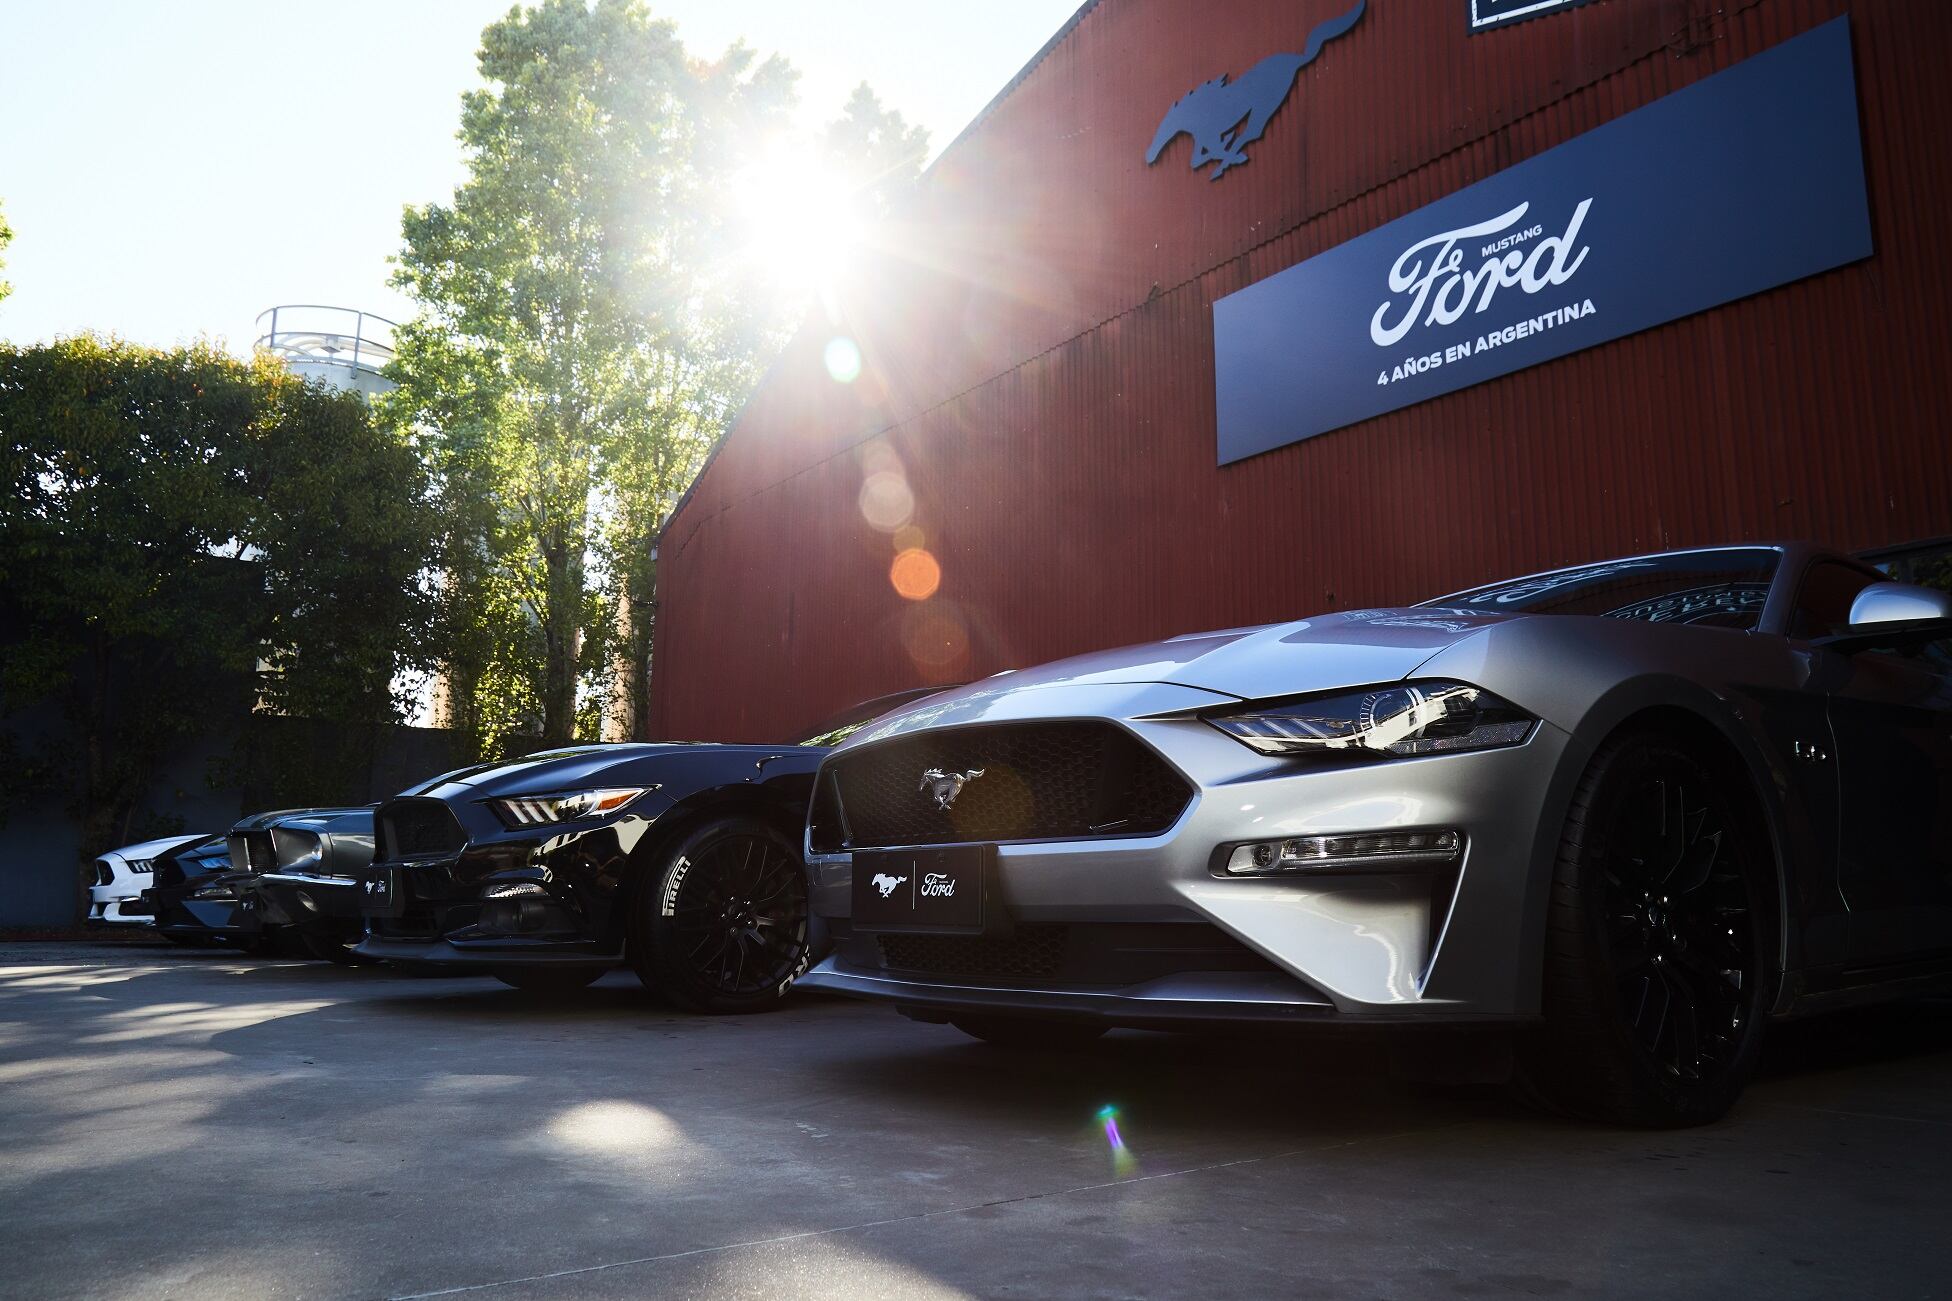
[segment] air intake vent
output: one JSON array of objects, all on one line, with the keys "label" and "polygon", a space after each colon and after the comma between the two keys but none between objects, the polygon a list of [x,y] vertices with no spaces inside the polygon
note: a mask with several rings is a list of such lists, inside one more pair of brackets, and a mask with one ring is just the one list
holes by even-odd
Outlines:
[{"label": "air intake vent", "polygon": [[1021,926],[1008,938],[884,934],[877,937],[885,969],[966,978],[1046,978],[1056,974],[1064,959],[1069,928],[1059,925]]},{"label": "air intake vent", "polygon": [[376,819],[376,859],[393,860],[443,856],[457,853],[466,845],[466,835],[448,807],[438,800],[403,799],[381,806]]}]

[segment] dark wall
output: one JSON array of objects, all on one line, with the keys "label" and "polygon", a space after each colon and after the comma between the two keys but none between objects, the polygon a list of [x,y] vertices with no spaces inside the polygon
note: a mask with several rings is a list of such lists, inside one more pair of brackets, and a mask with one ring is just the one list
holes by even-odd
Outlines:
[{"label": "dark wall", "polygon": [[[308,748],[337,743],[337,729],[308,720],[256,716],[247,722],[243,744],[228,732],[179,747],[157,770],[130,828],[128,844],[168,834],[220,834],[243,816],[273,808],[318,804],[374,802],[466,762],[465,739],[439,729],[400,727],[382,728],[366,748],[365,764],[350,772],[316,764],[314,781],[304,781]],[[77,865],[83,860],[79,829],[57,800],[47,798],[9,809],[0,831],[0,927],[67,927],[85,914],[85,884]],[[32,715],[14,721],[16,730],[29,732],[52,725],[48,719]],[[283,780],[267,780],[265,761],[274,758]]]},{"label": "dark wall", "polygon": [[[1615,554],[1735,540],[1810,537],[1857,549],[1952,532],[1952,476],[1941,415],[1952,400],[1952,328],[1940,292],[1952,279],[1952,154],[1941,142],[1952,108],[1952,5],[1904,0],[1605,0],[1471,37],[1462,0],[1377,4],[1307,70],[1247,164],[1213,184],[1186,168],[1186,141],[1152,168],[1143,157],[1162,112],[1197,82],[1293,48],[1347,0],[1119,0],[1094,6],[925,177],[920,195],[827,317],[802,330],[664,532],[651,729],[657,736],[778,737],[862,698],[1169,634],[1417,599],[1506,575]],[[1876,253],[1868,260],[1226,467],[1215,466],[1212,302],[1845,12],[1850,13]],[[904,545],[928,550],[940,574],[928,599],[904,599],[890,571]],[[857,339],[868,364],[852,384],[831,379],[821,356],[835,334]],[[904,534],[872,527],[862,510],[895,506],[912,496]]]}]

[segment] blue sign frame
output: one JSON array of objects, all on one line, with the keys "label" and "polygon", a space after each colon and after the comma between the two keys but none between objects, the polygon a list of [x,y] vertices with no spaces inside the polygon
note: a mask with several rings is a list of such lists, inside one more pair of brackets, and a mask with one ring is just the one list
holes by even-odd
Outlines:
[{"label": "blue sign frame", "polygon": [[1474,33],[1512,24],[1566,9],[1582,6],[1591,0],[1466,0],[1468,7],[1468,30]]},{"label": "blue sign frame", "polygon": [[1868,257],[1873,251],[1848,20],[1840,17],[1214,303],[1217,458],[1224,465]]}]

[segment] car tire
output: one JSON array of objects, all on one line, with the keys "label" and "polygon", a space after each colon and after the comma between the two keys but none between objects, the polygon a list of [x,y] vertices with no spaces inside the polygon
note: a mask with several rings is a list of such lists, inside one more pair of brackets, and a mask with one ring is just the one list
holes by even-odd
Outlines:
[{"label": "car tire", "polygon": [[1556,1112],[1647,1129],[1704,1125],[1724,1115],[1745,1086],[1758,1058],[1767,1009],[1774,891],[1768,848],[1753,831],[1728,780],[1704,764],[1684,741],[1645,732],[1611,740],[1594,756],[1577,789],[1563,829],[1548,903],[1542,990],[1544,1026],[1522,1044],[1517,1065],[1521,1095]]},{"label": "car tire", "polygon": [[686,1010],[714,1014],[761,1012],[776,1007],[809,966],[811,926],[808,878],[799,853],[780,831],[754,818],[728,817],[701,823],[658,852],[635,895],[627,940],[627,958],[646,987]]},{"label": "car tire", "polygon": [[966,1034],[995,1046],[1011,1049],[1050,1050],[1081,1047],[1103,1036],[1108,1027],[1087,1022],[1060,1021],[1000,1016],[953,1017],[949,1023]]},{"label": "car tire", "polygon": [[604,974],[602,969],[593,967],[517,966],[495,967],[491,973],[497,980],[513,988],[527,992],[546,994],[570,994],[581,990],[592,984]]}]

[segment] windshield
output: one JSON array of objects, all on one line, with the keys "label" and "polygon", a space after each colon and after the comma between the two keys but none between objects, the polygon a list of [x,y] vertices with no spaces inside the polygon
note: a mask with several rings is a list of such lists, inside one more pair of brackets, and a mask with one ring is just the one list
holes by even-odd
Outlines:
[{"label": "windshield", "polygon": [[1777,551],[1765,548],[1733,548],[1611,561],[1512,580],[1426,602],[1427,606],[1508,613],[1583,615],[1750,630],[1758,624],[1779,559]]}]

